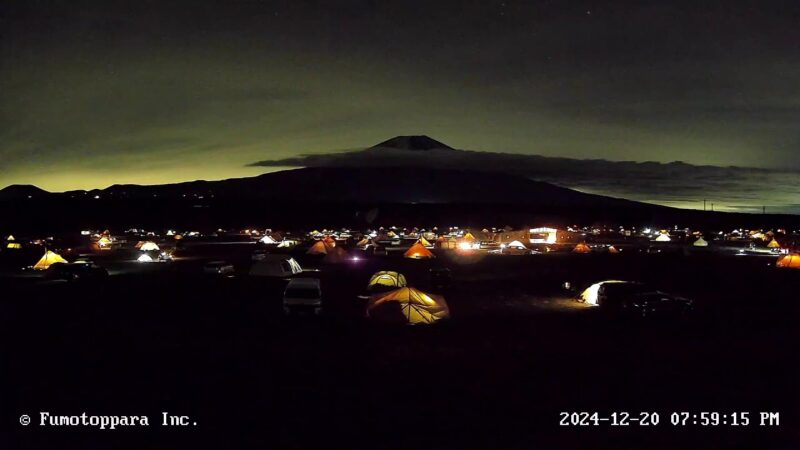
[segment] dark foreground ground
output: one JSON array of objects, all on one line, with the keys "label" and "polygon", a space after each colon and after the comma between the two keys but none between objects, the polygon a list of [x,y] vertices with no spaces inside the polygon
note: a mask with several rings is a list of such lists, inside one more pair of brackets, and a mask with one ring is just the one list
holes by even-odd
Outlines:
[{"label": "dark foreground ground", "polygon": [[[430,291],[426,262],[387,258],[321,268],[326,311],[322,317],[284,318],[280,308],[281,283],[246,278],[218,279],[200,276],[197,263],[156,264],[114,275],[104,284],[39,283],[31,279],[3,278],[0,308],[0,448],[153,448],[279,449],[290,448],[475,448],[796,449],[800,443],[798,425],[798,273],[775,270],[763,258],[625,254],[621,255],[547,255],[523,257],[438,258],[434,264],[452,268],[453,284],[443,291],[452,309],[452,320],[437,326],[394,328],[364,322],[357,297],[373,270],[402,269],[411,284]],[[670,320],[622,320],[570,300],[558,287],[565,281],[581,283],[611,278],[642,280],[697,300],[694,317]],[[61,414],[149,415],[151,427],[110,430],[38,427],[39,411]],[[607,417],[614,412],[656,412],[661,418],[657,426],[559,426],[560,412],[597,412]],[[750,412],[750,426],[670,424],[670,413]],[[197,424],[182,428],[161,428],[161,411],[188,416]],[[780,426],[760,426],[759,412],[780,412]],[[20,414],[32,415],[32,425],[19,425]]]}]

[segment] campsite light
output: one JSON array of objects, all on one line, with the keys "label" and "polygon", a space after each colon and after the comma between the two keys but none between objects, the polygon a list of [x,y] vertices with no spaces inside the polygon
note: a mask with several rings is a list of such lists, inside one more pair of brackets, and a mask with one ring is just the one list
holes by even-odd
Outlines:
[{"label": "campsite light", "polygon": [[458,248],[461,250],[466,250],[464,251],[471,250],[472,250],[472,245],[468,242],[462,242],[458,244]]}]

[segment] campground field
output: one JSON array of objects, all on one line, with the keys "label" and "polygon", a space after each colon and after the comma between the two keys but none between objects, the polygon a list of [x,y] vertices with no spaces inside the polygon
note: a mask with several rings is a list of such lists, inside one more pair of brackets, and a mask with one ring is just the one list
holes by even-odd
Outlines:
[{"label": "campground field", "polygon": [[[221,278],[202,275],[202,258],[149,264],[106,261],[112,276],[100,283],[43,282],[35,277],[3,276],[0,317],[2,425],[0,429],[0,447],[98,448],[124,446],[135,448],[329,448],[664,448],[796,448],[800,369],[796,360],[799,271],[775,269],[773,259],[712,254],[553,254],[518,256],[440,254],[432,261],[406,260],[398,256],[368,257],[347,264],[325,265],[306,256],[299,262],[322,280],[324,310],[321,316],[284,317],[280,298],[285,281],[250,278],[240,264],[236,277]],[[410,285],[445,296],[453,317],[434,326],[395,327],[365,321],[362,294],[370,275],[380,269],[404,272]],[[687,317],[657,319],[621,318],[578,302],[562,288],[564,281],[579,286],[607,279],[637,280],[695,300],[695,312]],[[39,413],[150,415],[150,429],[128,428],[114,430],[20,427],[18,415],[30,414],[36,422]],[[560,426],[560,412],[658,413],[661,423],[651,426]],[[671,412],[751,412],[750,426],[670,425]],[[181,428],[159,428],[161,411],[190,416],[198,425]],[[429,268],[448,267],[453,277],[446,288],[431,285]],[[780,426],[758,426],[758,412],[780,412]]]}]

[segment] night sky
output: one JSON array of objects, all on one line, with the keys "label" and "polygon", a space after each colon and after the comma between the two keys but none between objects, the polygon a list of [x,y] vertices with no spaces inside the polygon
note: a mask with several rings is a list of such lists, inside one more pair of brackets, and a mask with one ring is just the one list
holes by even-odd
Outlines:
[{"label": "night sky", "polygon": [[800,2],[778,7],[763,1],[686,2],[446,1],[241,1],[237,2],[99,1],[5,1],[0,4],[0,184],[29,183],[51,190],[103,187],[116,183],[154,183],[254,175],[266,169],[246,166],[251,162],[308,153],[363,148],[400,134],[428,134],[454,147],[478,150],[620,160],[686,161],[690,163],[800,169]]}]

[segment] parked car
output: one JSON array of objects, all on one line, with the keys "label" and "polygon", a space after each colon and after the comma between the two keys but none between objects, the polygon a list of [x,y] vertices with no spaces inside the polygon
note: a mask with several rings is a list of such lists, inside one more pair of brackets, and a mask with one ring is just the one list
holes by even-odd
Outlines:
[{"label": "parked car", "polygon": [[585,302],[596,305],[609,312],[646,317],[668,315],[680,315],[689,312],[693,309],[693,301],[689,299],[660,291],[642,283],[625,281],[607,281],[593,284],[583,292],[580,297]]},{"label": "parked car", "polygon": [[82,280],[101,280],[107,278],[109,274],[106,269],[89,262],[76,262],[72,263],[56,263],[51,265],[45,272],[44,276],[46,279],[55,280],[75,281]]},{"label": "parked car", "polygon": [[235,272],[234,265],[225,261],[212,261],[204,265],[203,269],[204,273],[209,274],[223,276],[233,276]]},{"label": "parked car", "polygon": [[288,314],[296,312],[309,311],[315,314],[320,314],[322,307],[322,296],[320,280],[315,278],[295,278],[290,280],[284,291],[283,300],[283,304],[284,312]]}]

